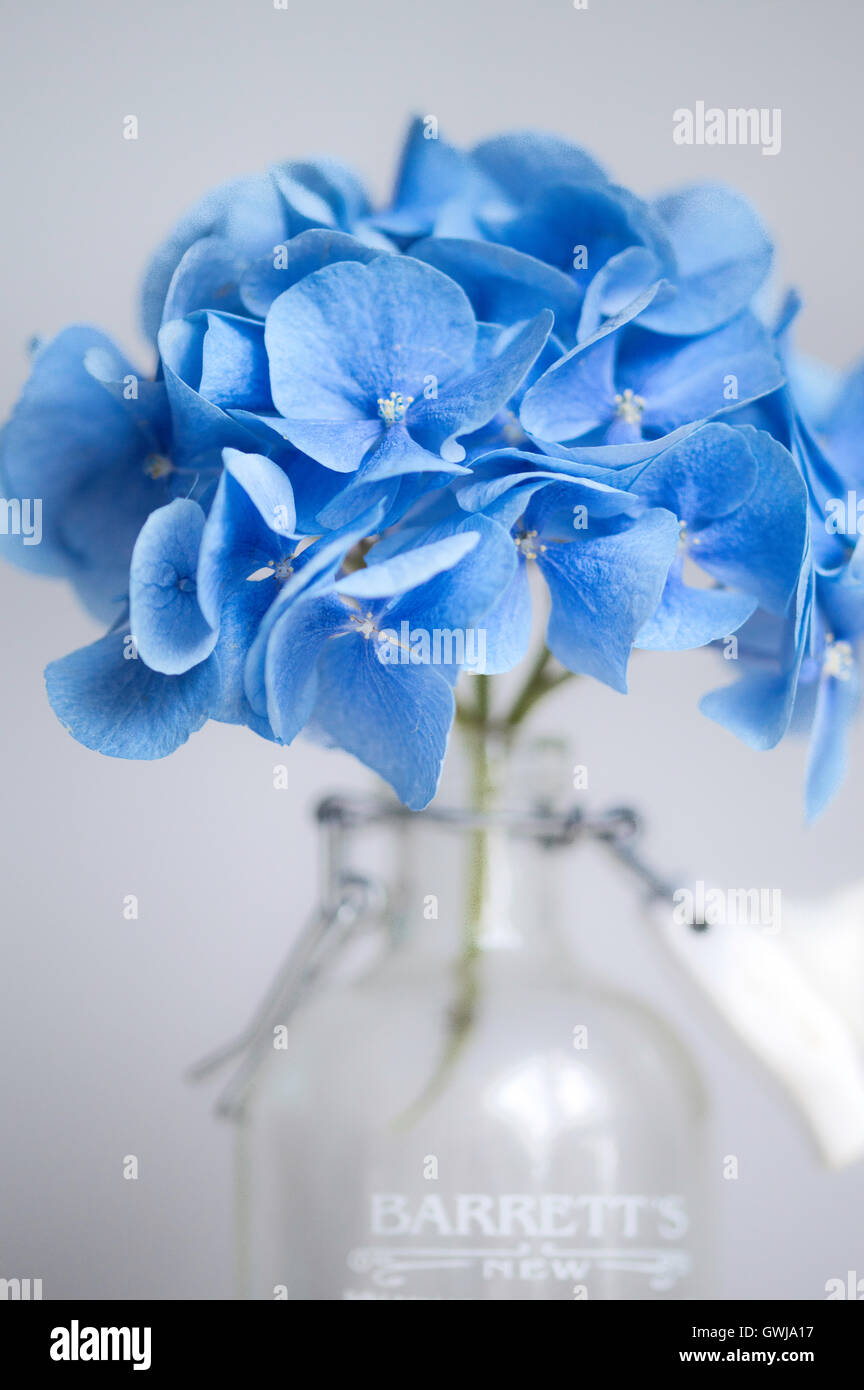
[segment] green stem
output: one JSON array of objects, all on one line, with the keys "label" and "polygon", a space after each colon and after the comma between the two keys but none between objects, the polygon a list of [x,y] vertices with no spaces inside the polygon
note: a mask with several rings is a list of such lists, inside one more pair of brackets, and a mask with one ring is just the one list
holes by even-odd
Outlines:
[{"label": "green stem", "polygon": [[[422,1114],[441,1092],[472,1031],[477,1010],[481,956],[480,937],[489,884],[489,834],[484,827],[476,827],[470,837],[463,934],[459,957],[455,964],[456,992],[449,1013],[447,1034],[442,1052],[432,1076],[417,1099],[398,1121],[400,1127],[406,1127]],[[471,679],[475,697],[473,708],[462,721],[469,751],[471,771],[470,788],[471,809],[480,812],[488,810],[493,800],[493,782],[488,743],[490,728],[490,676],[480,675]]]},{"label": "green stem", "polygon": [[542,691],[545,671],[551,658],[548,648],[544,645],[540,650],[506,718],[507,725],[514,728],[520,724],[538,697],[537,692]]},{"label": "green stem", "polygon": [[505,719],[505,725],[510,730],[515,730],[523,721],[534,705],[552,690],[572,678],[574,673],[563,670],[555,674],[549,674],[548,665],[552,658],[549,649],[544,646],[540,651],[525,681]]},{"label": "green stem", "polygon": [[[407,1127],[422,1114],[441,1092],[472,1031],[475,1022],[480,991],[481,933],[490,877],[489,831],[481,826],[471,831],[462,944],[455,968],[456,994],[450,1010],[447,1035],[435,1071],[418,1098],[397,1120],[398,1127]],[[509,739],[536,703],[573,674],[569,670],[550,675],[548,670],[551,654],[544,645],[510,709],[502,720],[495,720],[492,715],[491,676],[479,675],[471,678],[473,703],[457,705],[457,722],[465,733],[471,765],[471,810],[482,813],[489,810],[494,800],[494,783],[489,755],[489,738],[492,732]]]}]

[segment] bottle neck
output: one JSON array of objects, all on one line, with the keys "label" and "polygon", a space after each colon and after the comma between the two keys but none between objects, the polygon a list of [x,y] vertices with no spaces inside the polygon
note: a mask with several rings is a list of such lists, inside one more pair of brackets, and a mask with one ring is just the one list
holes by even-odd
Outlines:
[{"label": "bottle neck", "polygon": [[396,807],[383,823],[361,826],[352,835],[352,867],[384,884],[389,905],[387,921],[393,947],[443,958],[528,951],[532,956],[561,955],[559,879],[575,850],[542,833],[571,767],[564,745],[548,741],[519,748],[511,742],[485,734],[482,738],[469,732],[453,749],[439,795],[425,813],[400,813]]}]

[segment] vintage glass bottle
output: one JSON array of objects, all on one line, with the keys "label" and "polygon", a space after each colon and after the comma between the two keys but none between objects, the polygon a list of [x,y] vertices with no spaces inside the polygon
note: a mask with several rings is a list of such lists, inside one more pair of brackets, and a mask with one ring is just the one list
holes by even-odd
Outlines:
[{"label": "vintage glass bottle", "polygon": [[591,977],[578,958],[579,845],[568,842],[542,799],[519,807],[512,795],[478,821],[470,808],[407,814],[391,803],[330,803],[328,817],[339,821],[339,872],[373,885],[373,898],[341,959],[296,1001],[278,1000],[234,1104],[237,1115],[241,1296],[270,1299],[691,1299],[708,1296],[703,1089],[685,1047],[653,1011]]}]

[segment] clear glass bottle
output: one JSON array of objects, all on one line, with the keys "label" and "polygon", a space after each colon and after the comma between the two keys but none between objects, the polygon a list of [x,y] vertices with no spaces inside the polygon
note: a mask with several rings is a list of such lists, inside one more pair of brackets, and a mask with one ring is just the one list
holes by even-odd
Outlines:
[{"label": "clear glass bottle", "polygon": [[[541,797],[519,808],[510,797],[505,810],[449,811],[438,807],[413,816],[388,803],[330,803],[326,819],[338,832],[338,864],[329,867],[343,881],[372,881],[377,895],[339,966],[323,974],[294,1010],[287,994],[271,1011],[233,1107],[238,1117],[241,1296],[270,1299],[654,1299],[706,1297],[706,1205],[700,1196],[705,1102],[698,1076],[681,1042],[649,1009],[590,978],[562,926],[562,899],[570,922],[579,912],[572,893],[578,850]],[[569,875],[570,894],[561,899],[561,875]]]}]

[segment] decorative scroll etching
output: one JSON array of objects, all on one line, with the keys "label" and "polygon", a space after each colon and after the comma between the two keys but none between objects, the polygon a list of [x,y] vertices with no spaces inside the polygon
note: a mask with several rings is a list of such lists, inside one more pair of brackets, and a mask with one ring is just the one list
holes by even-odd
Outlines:
[{"label": "decorative scroll etching", "polygon": [[347,1257],[347,1265],[354,1273],[369,1274],[373,1283],[381,1287],[401,1287],[411,1274],[425,1271],[464,1270],[480,1267],[481,1277],[538,1281],[548,1279],[579,1281],[592,1272],[621,1272],[644,1276],[652,1291],[667,1291],[690,1272],[690,1256],[681,1249],[641,1248],[563,1247],[549,1241],[536,1245],[526,1241],[511,1247],[405,1247],[371,1246],[355,1248]]}]

